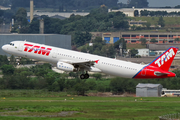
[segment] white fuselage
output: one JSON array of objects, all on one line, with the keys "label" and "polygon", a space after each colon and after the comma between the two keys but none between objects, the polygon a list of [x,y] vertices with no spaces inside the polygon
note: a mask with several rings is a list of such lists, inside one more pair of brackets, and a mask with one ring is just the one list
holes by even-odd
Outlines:
[{"label": "white fuselage", "polygon": [[[138,64],[124,61],[99,56],[86,53],[78,52],[50,46],[30,42],[22,41],[15,41],[11,43],[15,44],[13,45],[4,45],[2,48],[4,51],[8,53],[16,56],[29,58],[44,61],[55,64],[60,61],[64,62],[69,61],[78,62],[93,61],[98,60],[97,64],[96,62],[94,66],[94,67],[99,69],[100,71],[101,72],[112,75],[117,76],[129,78],[133,78],[145,65]],[[36,49],[30,52],[26,51],[24,51],[26,47],[27,46],[24,46],[25,43],[34,45],[46,48],[50,48],[52,49],[49,54],[49,56],[36,53],[35,54]]]}]

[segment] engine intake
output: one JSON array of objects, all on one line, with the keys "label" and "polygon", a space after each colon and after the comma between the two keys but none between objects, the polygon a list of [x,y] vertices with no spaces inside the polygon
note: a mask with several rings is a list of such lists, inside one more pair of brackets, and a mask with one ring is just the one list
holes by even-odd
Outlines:
[{"label": "engine intake", "polygon": [[73,65],[66,63],[62,62],[58,62],[57,65],[57,69],[69,72],[73,72],[75,68],[74,67]]}]

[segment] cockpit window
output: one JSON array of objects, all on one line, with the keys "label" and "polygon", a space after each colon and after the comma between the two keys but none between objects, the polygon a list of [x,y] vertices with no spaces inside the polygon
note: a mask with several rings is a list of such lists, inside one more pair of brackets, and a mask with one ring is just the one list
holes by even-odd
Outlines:
[{"label": "cockpit window", "polygon": [[10,43],[11,46],[14,46],[14,43]]}]

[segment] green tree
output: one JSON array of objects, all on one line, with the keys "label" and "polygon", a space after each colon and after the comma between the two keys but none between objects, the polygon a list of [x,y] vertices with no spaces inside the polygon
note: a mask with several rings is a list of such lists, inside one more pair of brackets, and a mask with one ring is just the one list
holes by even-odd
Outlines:
[{"label": "green tree", "polygon": [[113,78],[110,83],[110,88],[112,91],[112,92],[116,94],[120,92],[125,92],[125,91],[122,86],[123,86],[124,83],[123,82],[120,78]]},{"label": "green tree", "polygon": [[51,65],[48,63],[44,63],[43,65],[39,65],[33,66],[30,68],[30,72],[31,70],[36,76],[40,76],[45,77],[43,76],[47,75],[48,71],[51,69]]},{"label": "green tree", "polygon": [[87,53],[87,47],[85,46],[83,46],[81,50],[81,52]]},{"label": "green tree", "polygon": [[26,26],[27,24],[28,26],[28,22],[26,16],[27,18],[27,12],[25,8],[19,8],[15,15],[15,20],[18,22],[16,24],[21,26],[22,27]]},{"label": "green tree", "polygon": [[[28,28],[27,34],[28,33],[35,33],[33,34],[38,33],[39,33],[39,20],[36,18],[34,18],[30,24]],[[23,33],[25,31],[20,32]]]},{"label": "green tree", "polygon": [[63,77],[57,77],[56,81],[57,81],[61,92],[62,91],[63,91],[65,87],[65,85],[66,79]]},{"label": "green tree", "polygon": [[113,46],[114,45],[104,45],[101,50],[101,55],[112,58],[116,57],[115,56],[115,50]]},{"label": "green tree", "polygon": [[154,38],[153,38],[149,41],[152,43],[154,43],[159,42]]},{"label": "green tree", "polygon": [[142,25],[146,26],[147,29],[150,29],[151,27],[151,23],[149,22],[147,22]]},{"label": "green tree", "polygon": [[91,81],[86,81],[86,82],[88,86],[89,90],[95,90],[97,85],[95,81],[96,80],[89,80]]},{"label": "green tree", "polygon": [[117,16],[113,18],[113,22],[114,28],[122,29],[126,29],[129,28],[129,24],[128,21],[127,21],[123,19],[125,17],[121,16]]},{"label": "green tree", "polygon": [[99,83],[101,84],[97,84],[97,89],[96,87],[97,91],[101,92],[105,92],[106,91],[106,87],[105,87],[104,83]]},{"label": "green tree", "polygon": [[103,55],[101,56],[106,55],[106,53],[102,53],[102,51],[105,52],[102,50],[103,46],[107,45],[105,44],[105,40],[104,42],[101,37],[97,37],[91,42],[93,42],[93,46],[91,47],[89,47],[87,48],[89,52],[90,53],[98,55]]},{"label": "green tree", "polygon": [[75,84],[74,87],[74,88],[78,95],[83,95],[84,96],[86,91],[88,91],[89,90],[88,85],[85,81],[86,80],[81,80],[81,81]]},{"label": "green tree", "polygon": [[52,91],[58,92],[59,90],[60,92],[60,87],[57,81],[55,81],[52,85]]},{"label": "green tree", "polygon": [[165,26],[165,22],[162,16],[161,16],[158,21],[158,25],[162,25],[160,26],[163,27]]},{"label": "green tree", "polygon": [[139,16],[139,11],[137,10],[134,11],[134,15],[135,17]]},{"label": "green tree", "polygon": [[12,75],[13,74],[15,69],[13,65],[6,65],[6,64],[2,66],[1,69],[4,75]]},{"label": "green tree", "polygon": [[133,48],[133,49],[130,50],[130,55],[131,57],[135,57],[138,53],[138,50],[137,50]]},{"label": "green tree", "polygon": [[19,68],[21,69],[16,70],[18,69],[15,69],[13,76],[12,74],[13,79],[12,77],[13,81],[15,81],[15,85],[11,85],[13,89],[28,89],[29,87],[29,85],[30,77],[27,77],[33,74],[30,72],[29,71],[27,68]]},{"label": "green tree", "polygon": [[0,55],[0,67],[6,64],[7,66],[9,63],[9,61],[6,55]]},{"label": "green tree", "polygon": [[54,89],[52,85],[55,81],[55,77],[56,78],[54,74],[50,73],[46,73],[45,78],[46,82],[48,85],[48,89],[49,91],[53,91]]},{"label": "green tree", "polygon": [[146,45],[147,41],[145,38],[141,38],[140,40],[142,45]]},{"label": "green tree", "polygon": [[84,45],[85,43],[90,42],[91,38],[91,34],[88,32],[84,32],[86,33],[78,31],[76,33],[75,31],[75,35],[73,41],[72,41],[74,45],[76,45],[78,47]]},{"label": "green tree", "polygon": [[77,80],[79,76],[79,72],[69,72],[69,76],[72,77],[76,78]]},{"label": "green tree", "polygon": [[149,11],[145,10],[141,10],[141,12],[140,10],[141,16],[148,16],[149,15]]},{"label": "green tree", "polygon": [[94,74],[92,75],[97,81],[99,78],[99,81],[102,77],[103,76],[99,73]]},{"label": "green tree", "polygon": [[115,42],[114,44],[114,48],[119,49],[119,45],[122,45],[122,47],[125,51],[126,47],[126,42],[124,38],[121,38],[121,39]]},{"label": "green tree", "polygon": [[122,93],[127,92],[135,92],[135,87],[137,83],[136,84],[133,80],[129,79],[121,78],[118,77],[111,79],[110,86],[110,88],[114,94]]},{"label": "green tree", "polygon": [[121,48],[119,48],[121,45],[122,49],[123,55],[126,50],[126,42],[124,38],[121,38],[121,39],[115,42],[114,44],[114,48],[118,50]]}]

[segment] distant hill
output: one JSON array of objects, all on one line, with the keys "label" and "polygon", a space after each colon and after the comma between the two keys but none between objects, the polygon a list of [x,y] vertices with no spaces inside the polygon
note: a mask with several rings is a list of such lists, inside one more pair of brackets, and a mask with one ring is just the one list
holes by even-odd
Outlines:
[{"label": "distant hill", "polygon": [[[116,7],[117,5],[117,1],[119,0],[34,0],[35,9],[36,8],[53,8],[54,10],[57,9],[60,11],[69,10],[91,10],[91,9],[99,7],[104,4],[106,6],[110,8],[112,7]],[[29,7],[30,5],[30,1],[28,0],[12,0],[12,8],[23,7]]]}]

